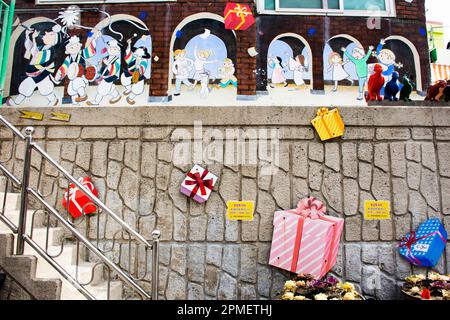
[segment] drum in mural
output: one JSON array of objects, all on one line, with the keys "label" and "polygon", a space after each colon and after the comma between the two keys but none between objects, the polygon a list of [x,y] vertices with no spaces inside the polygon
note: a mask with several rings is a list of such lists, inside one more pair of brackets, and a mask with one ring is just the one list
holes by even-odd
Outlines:
[{"label": "drum in mural", "polygon": [[77,78],[82,77],[85,73],[84,67],[81,64],[77,63],[74,62],[69,65],[67,73],[67,76],[69,80],[73,80]]},{"label": "drum in mural", "polygon": [[88,81],[94,81],[96,79],[97,75],[97,68],[94,66],[87,66],[85,72],[85,76]]}]

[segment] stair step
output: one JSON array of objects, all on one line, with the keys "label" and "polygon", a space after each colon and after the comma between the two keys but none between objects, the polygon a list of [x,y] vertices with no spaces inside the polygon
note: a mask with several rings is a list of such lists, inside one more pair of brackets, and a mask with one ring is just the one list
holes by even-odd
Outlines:
[{"label": "stair step", "polygon": [[[61,300],[85,300],[86,298],[75,288],[71,284],[64,285],[68,281],[64,280],[63,282],[63,286],[61,292]],[[93,286],[89,285],[84,288],[90,293],[98,300],[107,300],[107,282],[105,281],[98,285]],[[123,289],[122,282],[118,281],[111,281],[110,300],[122,300],[122,291]]]},{"label": "stair step", "polygon": [[[43,211],[39,211],[35,213],[34,212],[36,211],[32,210],[27,210],[27,217],[26,232],[29,234],[31,230],[31,226],[33,222],[34,228],[36,228],[43,227],[45,224],[47,220],[46,216]],[[20,212],[19,210],[6,210],[4,216],[10,220],[15,226],[18,226],[19,222],[19,218]],[[0,223],[0,232],[3,231],[6,233],[9,229],[7,226],[2,223]],[[34,222],[33,219],[33,214],[34,216]]]},{"label": "stair step", "polygon": [[[20,207],[20,194],[18,193],[9,193],[8,191],[6,198],[6,200],[5,211],[10,210],[18,210]],[[0,211],[3,210],[4,198],[5,193],[4,192],[0,192]]]}]

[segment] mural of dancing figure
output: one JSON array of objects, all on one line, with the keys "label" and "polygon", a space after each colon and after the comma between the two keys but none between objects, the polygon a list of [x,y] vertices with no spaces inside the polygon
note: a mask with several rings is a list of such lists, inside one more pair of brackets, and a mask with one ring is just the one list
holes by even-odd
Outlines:
[{"label": "mural of dancing figure", "polygon": [[[383,70],[382,74],[385,79],[385,83],[388,83],[392,78],[393,73],[396,71],[396,68],[400,69],[403,68],[403,64],[399,62],[396,62],[396,55],[392,50],[388,49],[383,49],[386,43],[385,39],[381,39],[375,54],[373,54],[377,59],[379,64],[382,66]],[[384,95],[384,86],[381,91],[381,95]]]},{"label": "mural of dancing figure", "polygon": [[105,96],[111,96],[111,99],[109,101],[110,104],[115,104],[121,99],[121,95],[118,91],[114,82],[119,79],[120,74],[121,58],[121,48],[120,48],[117,40],[114,39],[107,42],[107,56],[102,59],[101,64],[100,72],[99,83],[97,87],[97,93],[95,98],[91,101],[87,101],[87,105],[99,105]]},{"label": "mural of dancing figure", "polygon": [[[88,67],[87,60],[95,54],[95,48],[96,40],[99,36],[99,32],[95,31],[92,36],[87,39],[84,50],[82,49],[82,45],[78,36],[72,36],[66,46],[64,53],[68,55],[56,73],[55,80],[59,83],[66,77],[70,80],[67,89],[68,94],[70,95],[73,103],[80,103],[85,101],[89,98],[86,93],[86,87],[88,86],[89,82],[86,76],[86,68]],[[89,76],[90,80],[92,80]]]},{"label": "mural of dancing figure", "polygon": [[285,73],[285,67],[282,63],[282,61],[281,57],[276,56],[278,57],[271,58],[273,57],[269,57],[268,61],[270,66],[273,70],[271,81],[272,85],[269,86],[272,88],[276,87],[273,85],[277,84],[281,84],[282,83],[286,88],[288,85],[284,71]]},{"label": "mural of dancing figure", "polygon": [[347,63],[344,63],[341,56],[336,52],[332,52],[329,57],[329,64],[330,66],[327,71],[332,73],[332,81],[334,82],[334,86],[332,90],[334,92],[336,92],[338,88],[338,82],[346,79],[349,80],[353,85],[353,80],[350,79],[350,75],[344,70],[344,65]]},{"label": "mural of dancing figure", "polygon": [[55,53],[54,48],[59,42],[59,33],[61,30],[61,25],[55,24],[50,31],[44,31],[42,38],[43,45],[37,45],[37,38],[41,35],[39,31],[31,29],[25,30],[25,47],[26,51],[24,56],[26,60],[29,60],[26,70],[26,78],[20,84],[18,90],[19,94],[13,99],[11,96],[7,101],[7,105],[12,106],[20,105],[26,98],[30,98],[37,89],[42,96],[46,97],[49,106],[53,106],[57,105],[59,101],[54,92],[54,79],[52,75],[55,67],[53,61]]},{"label": "mural of dancing figure", "polygon": [[349,60],[355,65],[359,83],[359,94],[357,100],[364,100],[364,91],[365,85],[368,80],[368,69],[367,62],[371,56],[374,48],[374,47],[370,45],[369,50],[366,55],[364,49],[360,47],[356,47],[353,49],[351,55],[347,50],[347,49],[343,47],[341,49]]},{"label": "mural of dancing figure", "polygon": [[[194,77],[195,83],[194,81],[193,87],[195,87],[199,81],[202,85],[202,91],[204,94],[205,85],[205,81],[209,81],[210,72],[204,68],[208,64],[212,64],[217,63],[217,60],[214,60],[208,61],[209,57],[212,55],[212,51],[205,50],[201,50],[199,51],[197,45],[194,49],[194,53],[195,59],[194,63],[195,71]],[[207,83],[206,86],[207,88]]]},{"label": "mural of dancing figure", "polygon": [[174,62],[172,66],[172,71],[175,76],[175,90],[174,95],[178,97],[181,93],[181,85],[183,84],[193,89],[193,83],[190,82],[188,78],[194,68],[194,61],[186,57],[187,53],[186,50],[179,49],[174,51]]},{"label": "mural of dancing figure", "polygon": [[[151,67],[151,60],[150,62],[151,55],[148,50],[147,47],[137,42],[132,49],[131,46],[132,39],[127,39],[127,47],[125,55],[125,60],[127,67],[121,76],[121,83],[125,88],[124,96],[127,96],[127,102],[131,105],[135,105],[135,98],[144,92],[144,80],[150,77],[150,72],[148,72]],[[140,38],[144,43],[148,36],[144,35]]]},{"label": "mural of dancing figure", "polygon": [[289,70],[293,72],[293,76],[295,85],[299,87],[305,86],[305,82],[303,78],[304,73],[308,72],[308,68],[306,65],[306,59],[304,55],[297,55],[294,59],[287,54],[289,58],[289,61],[288,66]]}]

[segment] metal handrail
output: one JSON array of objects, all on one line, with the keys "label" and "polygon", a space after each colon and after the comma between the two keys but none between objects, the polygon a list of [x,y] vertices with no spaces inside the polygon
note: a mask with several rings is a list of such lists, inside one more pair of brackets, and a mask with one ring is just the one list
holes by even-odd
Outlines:
[{"label": "metal handrail", "polygon": [[118,223],[127,231],[132,235],[142,244],[149,248],[152,248],[152,244],[151,244],[141,235],[134,230],[97,198],[90,190],[86,188],[77,180],[72,176],[60,165],[51,158],[44,150],[34,143],[31,143],[31,147],[44,157],[48,161],[60,171],[66,178],[78,188],[82,190],[93,202],[106,212]]},{"label": "metal handrail", "polygon": [[[32,127],[25,128],[25,136],[0,114],[0,122],[12,131],[13,134],[26,143],[24,161],[24,167],[22,181],[20,181],[4,166],[0,163],[0,170],[17,186],[21,188],[20,209],[19,221],[17,229],[5,216],[0,215],[0,221],[4,222],[17,236],[16,254],[22,255],[24,252],[25,241],[70,283],[88,299],[94,299],[94,297],[75,279],[62,268],[48,253],[32,240],[32,233],[30,238],[26,233],[26,226],[28,206],[29,201],[28,196],[30,195],[43,205],[47,211],[59,221],[78,241],[82,243],[101,260],[103,264],[116,273],[119,278],[129,285],[144,299],[158,299],[159,262],[159,243],[160,233],[157,229],[152,232],[153,244],[149,243],[146,239],[132,228],[69,173],[59,164],[50,157],[43,149],[33,142],[32,137],[34,130]],[[152,292],[151,296],[138,284],[131,274],[124,271],[115,263],[105,256],[103,252],[86,238],[68,221],[55,209],[46,201],[40,193],[29,187],[32,151],[36,151],[42,158],[46,160],[60,172],[66,179],[90,198],[92,202],[103,210],[109,216],[120,225],[120,227],[136,240],[147,249],[152,249]]]},{"label": "metal handrail", "polygon": [[51,206],[35,191],[28,187],[28,192],[37,200],[61,222],[71,233],[89,249],[97,255],[105,264],[116,272],[120,278],[126,282],[131,286],[143,297],[149,299],[151,298],[140,286],[136,284],[134,280],[119,268],[98,249],[88,240],[83,237],[79,231],[72,227],[70,223],[65,219]]}]

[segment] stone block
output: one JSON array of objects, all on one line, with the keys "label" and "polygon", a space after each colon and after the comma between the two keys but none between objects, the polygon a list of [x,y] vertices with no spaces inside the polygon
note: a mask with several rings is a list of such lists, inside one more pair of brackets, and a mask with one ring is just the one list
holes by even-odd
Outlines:
[{"label": "stone block", "polygon": [[116,128],[112,127],[84,127],[82,130],[81,135],[81,139],[86,140],[90,139],[91,140],[99,140],[112,139],[116,138]]},{"label": "stone block", "polygon": [[240,250],[239,246],[235,245],[226,245],[223,249],[223,254],[222,269],[230,274],[235,277],[237,276],[239,272],[240,260]]}]

